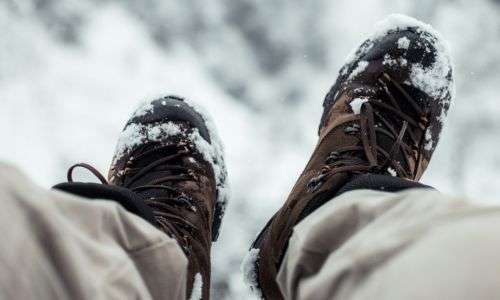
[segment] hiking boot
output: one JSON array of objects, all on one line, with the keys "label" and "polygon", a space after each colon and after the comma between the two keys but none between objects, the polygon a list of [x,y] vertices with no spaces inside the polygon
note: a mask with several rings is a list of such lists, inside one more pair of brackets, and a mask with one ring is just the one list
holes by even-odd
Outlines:
[{"label": "hiking boot", "polygon": [[210,278],[210,262],[211,242],[217,240],[226,202],[226,173],[221,145],[210,119],[181,98],[170,96],[146,104],[135,112],[124,128],[117,146],[116,152],[108,175],[110,184],[126,188],[140,195],[147,206],[151,208],[159,228],[178,241],[189,261],[187,285],[188,289],[187,295],[202,296],[204,300],[209,298]]},{"label": "hiking boot", "polygon": [[418,181],[428,165],[439,138],[445,116],[451,103],[453,87],[451,64],[444,45],[439,36],[431,27],[408,17],[395,15],[378,24],[376,34],[364,42],[351,56],[341,71],[335,84],[327,95],[323,105],[324,110],[319,129],[319,139],[314,152],[283,206],[267,224],[254,243],[247,260],[247,269],[251,269],[246,276],[252,288],[266,299],[283,299],[282,295],[275,280],[294,226],[316,209],[334,197],[341,188],[352,179],[363,174],[379,174],[393,176],[412,181]]}]

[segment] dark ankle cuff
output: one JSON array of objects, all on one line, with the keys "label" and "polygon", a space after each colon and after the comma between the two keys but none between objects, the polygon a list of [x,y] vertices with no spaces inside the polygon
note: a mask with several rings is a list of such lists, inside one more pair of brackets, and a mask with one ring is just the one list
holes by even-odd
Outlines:
[{"label": "dark ankle cuff", "polygon": [[59,190],[91,200],[110,200],[118,203],[127,210],[127,211],[140,217],[147,221],[154,226],[158,225],[154,216],[152,209],[145,204],[142,197],[128,189],[116,186],[93,183],[70,182],[72,183],[62,183],[54,186],[53,189]]},{"label": "dark ankle cuff", "polygon": [[335,196],[335,198],[346,192],[350,191],[363,189],[380,191],[389,192],[397,192],[409,189],[418,188],[422,188],[433,189],[435,188],[417,182],[399,178],[391,176],[375,174],[362,174],[354,177],[339,190]]}]

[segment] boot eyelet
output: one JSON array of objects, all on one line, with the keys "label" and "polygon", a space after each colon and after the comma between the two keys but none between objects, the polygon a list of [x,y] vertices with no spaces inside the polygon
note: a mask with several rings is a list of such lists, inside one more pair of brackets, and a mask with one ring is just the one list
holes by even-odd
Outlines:
[{"label": "boot eyelet", "polygon": [[340,153],[336,151],[332,151],[334,152],[331,152],[329,156],[327,157],[326,162],[327,164],[331,164],[338,160],[340,157]]},{"label": "boot eyelet", "polygon": [[308,189],[309,192],[313,193],[320,189],[324,182],[324,178],[326,177],[326,174],[321,174],[313,178],[309,181],[307,185]]}]

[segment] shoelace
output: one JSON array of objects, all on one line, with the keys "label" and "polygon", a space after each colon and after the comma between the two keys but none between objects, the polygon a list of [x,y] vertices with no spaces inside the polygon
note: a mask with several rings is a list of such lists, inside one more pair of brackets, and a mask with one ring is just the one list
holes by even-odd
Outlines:
[{"label": "shoelace", "polygon": [[[191,153],[186,143],[180,143],[178,144],[169,144],[155,147],[131,158],[126,164],[127,166],[120,175],[122,177],[127,176],[131,176],[123,187],[140,194],[148,190],[165,190],[165,196],[146,197],[144,201],[153,211],[157,221],[162,228],[176,238],[186,252],[190,252],[188,239],[197,228],[194,224],[182,217],[179,210],[184,209],[194,212],[198,210],[196,202],[192,200],[189,196],[177,190],[172,184],[176,182],[194,179],[194,173],[186,167],[168,163]],[[100,180],[102,184],[107,185],[109,184],[105,177],[94,167],[85,163],[79,163],[69,167],[67,175],[68,182],[73,182],[73,173],[76,168],[80,167],[89,171]],[[156,160],[142,167],[133,167],[134,163],[146,157],[167,150],[173,150],[174,154],[169,155]],[[170,174],[155,179],[143,185],[139,185],[132,188],[132,185],[150,172],[165,172]]]},{"label": "shoelace", "polygon": [[[426,114],[404,88],[396,81],[391,78],[388,74],[384,73],[378,81],[382,91],[386,94],[389,104],[377,99],[372,99],[362,104],[360,114],[351,119],[345,121],[337,126],[341,126],[354,121],[354,125],[346,127],[345,132],[349,134],[360,134],[361,146],[346,146],[331,152],[321,170],[319,175],[310,180],[308,186],[309,192],[314,192],[320,188],[327,178],[341,172],[352,172],[356,173],[365,172],[380,173],[384,172],[390,167],[394,168],[397,174],[405,178],[415,178],[420,163],[423,143],[417,138],[413,128],[418,128],[425,131],[428,126]],[[421,118],[418,122],[410,116],[403,112],[390,88],[389,83],[398,90]],[[375,107],[391,113],[403,121],[401,128],[397,130]],[[409,157],[417,153],[417,157],[414,157],[416,164],[413,170],[407,170],[395,159],[396,153],[401,150],[407,166],[411,165]],[[377,133],[384,135],[395,142],[389,152],[383,149],[377,142]],[[419,145],[420,149],[414,149],[403,140],[407,135],[414,145]],[[347,153],[362,151],[366,160]],[[381,126],[375,125],[375,119],[380,122]],[[384,157],[383,162],[379,163],[379,157]]]}]

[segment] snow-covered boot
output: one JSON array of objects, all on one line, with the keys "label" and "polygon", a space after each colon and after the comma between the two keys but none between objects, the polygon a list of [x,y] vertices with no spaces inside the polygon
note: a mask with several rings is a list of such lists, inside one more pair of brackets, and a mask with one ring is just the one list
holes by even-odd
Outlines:
[{"label": "snow-covered boot", "polygon": [[210,118],[181,98],[170,96],[146,103],[136,111],[126,125],[121,135],[109,173],[110,184],[126,188],[140,195],[147,206],[151,208],[159,228],[177,240],[183,249],[189,261],[187,286],[189,295],[193,295],[195,299],[209,299],[210,277],[210,254],[212,241],[217,240],[226,200],[226,171],[223,159],[222,147]]},{"label": "snow-covered boot", "polygon": [[341,70],[337,81],[327,95],[323,105],[324,110],[319,129],[319,140],[314,152],[283,206],[268,223],[254,243],[247,259],[247,279],[250,285],[266,299],[282,299],[281,294],[275,279],[286,250],[294,226],[316,209],[334,197],[341,187],[360,174],[377,174],[390,175],[417,182],[427,167],[439,139],[444,119],[450,105],[453,91],[452,68],[446,48],[439,35],[429,26],[411,18],[399,15],[394,15],[378,24],[375,34],[367,40],[354,52]]},{"label": "snow-covered boot", "polygon": [[[128,211],[139,216],[177,240],[187,257],[188,262],[187,294],[192,299],[209,299],[210,279],[210,255],[212,242],[217,240],[227,199],[226,170],[223,158],[223,149],[212,122],[208,115],[202,114],[202,110],[194,107],[181,98],[169,96],[142,105],[133,115],[126,125],[120,137],[109,173],[109,181],[92,166],[82,163],[72,166],[68,172],[68,183],[57,184],[54,188],[86,198],[95,199],[106,199],[118,202]],[[86,168],[98,177],[103,184],[74,182],[72,172],[77,167]]]}]

